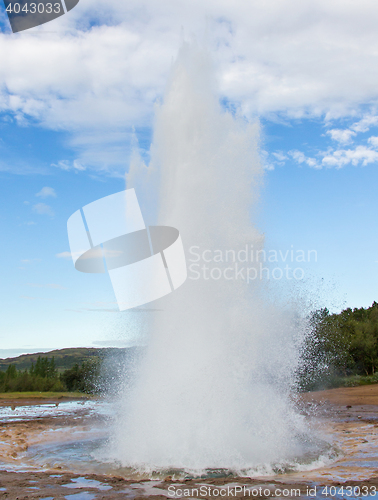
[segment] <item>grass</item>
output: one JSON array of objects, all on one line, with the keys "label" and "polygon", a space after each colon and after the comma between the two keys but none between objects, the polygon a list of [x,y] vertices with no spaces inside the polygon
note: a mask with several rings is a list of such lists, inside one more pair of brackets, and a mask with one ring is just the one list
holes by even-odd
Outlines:
[{"label": "grass", "polygon": [[318,391],[336,388],[342,388],[355,387],[374,384],[378,384],[378,372],[373,375],[364,376],[360,375],[350,375],[345,377],[334,375],[325,375],[320,379],[316,380],[311,386],[308,386],[302,391],[307,392]]},{"label": "grass", "polygon": [[368,376],[356,375],[351,375],[346,377],[336,376],[331,376],[325,377],[321,380],[317,382],[316,386],[315,386],[309,390],[315,390],[315,391],[328,389],[335,388],[352,387],[356,387],[365,385],[378,384],[378,373]]},{"label": "grass", "polygon": [[343,377],[337,378],[335,382],[337,383],[336,387],[353,387],[378,383],[378,373],[375,373],[377,374],[367,376],[355,375],[354,375],[347,377]]},{"label": "grass", "polygon": [[0,393],[0,400],[9,399],[52,399],[75,398],[90,398],[94,396],[78,392],[42,392],[34,391],[32,392],[14,392]]}]

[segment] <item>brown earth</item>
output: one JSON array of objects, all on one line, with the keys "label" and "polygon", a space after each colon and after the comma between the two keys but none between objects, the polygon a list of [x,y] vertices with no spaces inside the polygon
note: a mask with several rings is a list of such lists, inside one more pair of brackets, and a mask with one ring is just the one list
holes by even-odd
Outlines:
[{"label": "brown earth", "polygon": [[360,405],[374,405],[378,406],[378,384],[371,384],[373,385],[368,385],[346,388],[338,388],[320,391],[306,393],[302,395],[303,400],[308,401],[327,402],[336,405],[349,405],[353,406]]},{"label": "brown earth", "polygon": [[[92,418],[87,415],[84,408],[73,417],[43,417],[32,420],[0,423],[0,458],[2,463],[0,473],[0,498],[14,500],[47,498],[61,500],[78,493],[83,494],[82,498],[112,500],[130,498],[135,500],[150,498],[165,500],[169,498],[194,498],[211,499],[216,497],[229,498],[299,498],[308,499],[307,489],[317,487],[318,498],[324,486],[368,488],[367,492],[373,495],[378,488],[378,460],[375,466],[378,447],[378,385],[333,389],[300,395],[307,406],[318,416],[317,424],[324,437],[331,436],[341,454],[328,464],[320,465],[318,469],[255,478],[243,477],[225,477],[177,480],[168,475],[165,479],[149,480],[134,477],[111,474],[80,473],[57,466],[46,470],[38,470],[24,460],[29,446],[53,439],[57,442],[73,430],[78,432],[93,424]],[[247,494],[241,487],[261,489],[259,494]],[[279,495],[277,491],[285,488],[299,492]],[[168,493],[169,486],[183,494],[174,496]],[[16,464],[24,465],[22,471],[9,470]],[[199,493],[201,485],[207,488],[205,495]],[[40,400],[34,401],[28,400],[28,404],[41,404]],[[49,403],[59,403],[63,400],[52,399]],[[10,406],[14,405],[14,400],[6,402]],[[231,494],[226,490],[221,488],[231,488]],[[346,489],[339,498],[346,496]],[[236,485],[240,491],[232,490]],[[361,496],[354,493],[353,498]]]}]

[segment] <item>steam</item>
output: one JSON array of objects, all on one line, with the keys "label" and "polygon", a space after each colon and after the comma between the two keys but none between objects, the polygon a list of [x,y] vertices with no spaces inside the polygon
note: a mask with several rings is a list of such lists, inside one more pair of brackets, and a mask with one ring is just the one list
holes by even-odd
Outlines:
[{"label": "steam", "polygon": [[301,342],[301,329],[292,313],[276,309],[267,299],[263,284],[259,280],[227,279],[222,273],[235,262],[216,262],[222,276],[214,279],[194,279],[193,264],[204,265],[194,254],[210,256],[232,250],[237,252],[246,247],[263,248],[263,237],[252,223],[263,175],[258,153],[259,123],[250,124],[222,109],[217,96],[213,69],[208,56],[195,46],[187,44],[182,47],[174,66],[163,103],[157,108],[150,166],[146,166],[136,158],[128,176],[128,186],[141,189],[147,185],[158,193],[157,205],[150,204],[148,195],[144,200],[144,210],[157,215],[158,224],[176,226],[181,232],[189,268],[189,278],[181,288],[155,303],[160,310],[152,316],[148,347],[132,386],[124,389],[121,406],[108,453],[124,466],[148,469],[173,467],[194,470],[219,467],[240,470],[292,460],[302,452],[299,436],[306,432],[303,420],[296,412],[290,397],[295,382],[294,373],[298,363],[298,348]]}]

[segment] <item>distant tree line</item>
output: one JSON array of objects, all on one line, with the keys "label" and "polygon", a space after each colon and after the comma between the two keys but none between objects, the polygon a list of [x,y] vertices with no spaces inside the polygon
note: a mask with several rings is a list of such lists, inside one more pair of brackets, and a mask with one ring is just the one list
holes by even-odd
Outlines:
[{"label": "distant tree line", "polygon": [[337,314],[331,314],[326,308],[313,312],[310,319],[310,331],[306,341],[302,356],[302,363],[299,372],[300,386],[305,390],[310,390],[326,386],[339,385],[340,379],[354,378],[372,382],[378,382],[378,305],[375,301],[370,308],[348,308]]},{"label": "distant tree line", "polygon": [[93,393],[97,392],[100,373],[100,360],[96,358],[83,361],[80,365],[76,364],[71,368],[65,370],[59,374],[55,364],[54,356],[51,359],[39,356],[35,364],[32,362],[30,369],[18,370],[14,364],[9,365],[5,371],[0,371],[0,392],[26,392],[37,391],[42,392],[49,391],[58,392],[73,391],[89,393]]},{"label": "distant tree line", "polygon": [[[378,305],[375,301],[370,308],[348,308],[337,314],[331,314],[326,307],[312,313],[309,322],[309,329],[302,353],[300,367],[298,371],[298,385],[300,390],[313,390],[332,386],[362,383],[378,382]],[[118,351],[110,357],[101,358],[94,356],[58,373],[54,358],[43,357],[39,356],[36,363],[32,363],[29,369],[18,370],[14,364],[9,365],[5,371],[0,371],[0,392],[31,391],[75,391],[87,393],[96,393],[103,390],[108,392],[113,389],[132,372],[133,359],[138,357],[138,351]]]}]

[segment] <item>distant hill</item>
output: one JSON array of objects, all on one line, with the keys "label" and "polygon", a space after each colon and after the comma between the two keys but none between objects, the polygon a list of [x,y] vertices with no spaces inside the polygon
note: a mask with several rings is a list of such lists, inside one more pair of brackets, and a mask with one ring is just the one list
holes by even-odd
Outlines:
[{"label": "distant hill", "polygon": [[30,369],[32,363],[35,364],[39,356],[50,359],[54,357],[56,366],[59,372],[72,368],[76,364],[80,365],[83,361],[95,358],[105,358],[110,357],[115,358],[128,356],[133,354],[138,348],[134,347],[128,348],[68,348],[55,350],[47,352],[43,352],[30,354],[26,354],[11,358],[4,359],[0,359],[0,371],[5,371],[9,365],[15,365],[18,370]]}]

